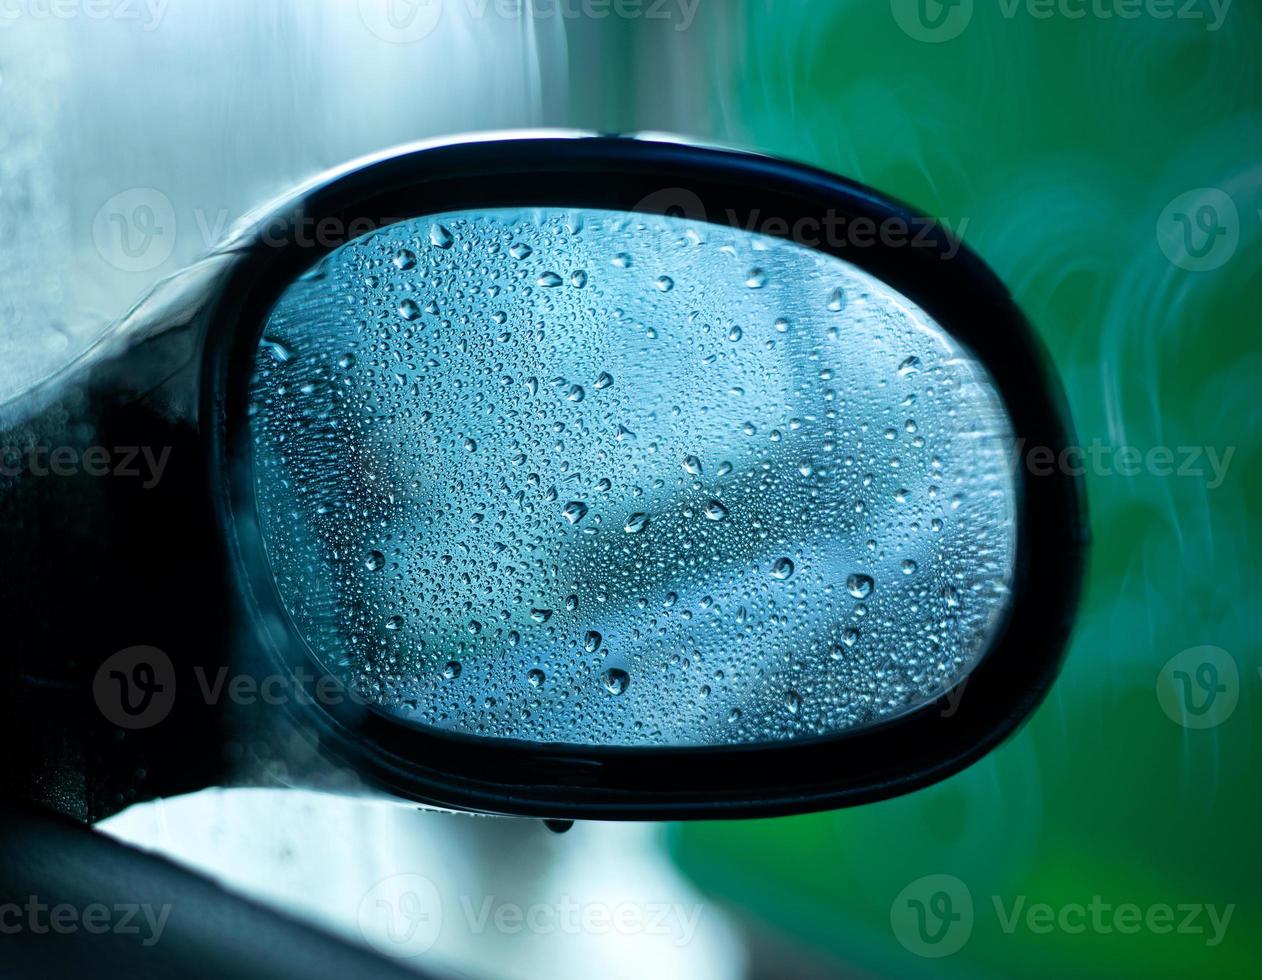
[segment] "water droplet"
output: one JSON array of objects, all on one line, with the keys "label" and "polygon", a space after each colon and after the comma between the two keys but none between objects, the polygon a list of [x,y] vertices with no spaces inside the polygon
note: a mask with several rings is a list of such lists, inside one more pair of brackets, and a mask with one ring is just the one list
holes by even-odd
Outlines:
[{"label": "water droplet", "polygon": [[543,685],[546,678],[542,670],[536,668],[530,670],[527,675],[527,679],[530,685],[537,688]]},{"label": "water droplet", "polygon": [[421,310],[417,303],[411,299],[404,299],[398,306],[398,314],[404,319],[410,321],[418,319],[421,315]]},{"label": "water droplet", "polygon": [[864,599],[872,592],[874,585],[874,580],[868,575],[857,573],[852,573],[847,578],[846,587],[850,595],[858,599]]},{"label": "water droplet", "polygon": [[588,505],[582,501],[570,501],[564,505],[562,512],[562,516],[572,525],[579,523],[585,517],[589,510]]},{"label": "water droplet", "polygon": [[847,302],[847,298],[843,288],[837,287],[831,292],[827,305],[827,309],[832,312],[839,312],[845,309]]},{"label": "water droplet", "polygon": [[602,681],[606,690],[613,695],[622,695],[630,684],[630,676],[626,671],[618,668],[611,668],[602,673]]},{"label": "water droplet", "polygon": [[785,696],[785,705],[790,714],[797,714],[801,706],[802,700],[801,695],[793,690],[789,690]]},{"label": "water droplet", "polygon": [[385,629],[392,631],[396,631],[402,627],[404,622],[402,616],[395,615],[388,618],[385,623]]},{"label": "water droplet", "polygon": [[748,273],[744,282],[747,287],[753,289],[758,289],[764,287],[767,281],[767,277],[764,271],[760,268],[753,268]]},{"label": "water droplet", "polygon": [[563,280],[556,272],[547,271],[539,275],[536,281],[538,286],[548,288],[558,287],[562,284]]},{"label": "water droplet", "polygon": [[711,499],[706,506],[704,510],[704,514],[707,519],[711,521],[718,522],[723,520],[729,516],[729,510],[725,505],[716,499]]},{"label": "water droplet", "polygon": [[567,400],[577,403],[582,401],[585,397],[585,391],[583,387],[574,383],[567,388],[566,396]]},{"label": "water droplet", "polygon": [[530,611],[530,616],[533,621],[540,624],[547,623],[551,618],[554,612],[550,609],[540,608],[532,608]]},{"label": "water droplet", "polygon": [[921,362],[919,358],[915,356],[909,356],[899,364],[897,371],[900,376],[906,377],[919,372],[921,368]]},{"label": "water droplet", "polygon": [[659,277],[655,280],[655,285],[658,290],[662,292],[668,292],[672,290],[674,286],[674,282],[671,277],[663,275]]},{"label": "water droplet", "polygon": [[634,513],[626,521],[624,525],[624,530],[628,533],[638,533],[644,530],[649,524],[649,515],[645,513]]},{"label": "water droplet", "polygon": [[633,263],[632,257],[627,252],[620,252],[613,256],[611,261],[614,266],[618,268],[629,268]]},{"label": "water droplet", "polygon": [[[750,744],[863,727],[919,704],[972,669],[1011,576],[1010,480],[988,481],[996,439],[971,440],[968,433],[1005,434],[1004,414],[970,388],[969,358],[910,301],[822,255],[802,268],[803,305],[787,295],[788,256],[771,237],[752,243],[715,224],[695,247],[685,226],[591,210],[582,236],[569,234],[565,209],[427,215],[380,232],[331,257],[324,270],[339,302],[310,310],[295,293],[268,325],[288,350],[258,346],[250,421],[270,548],[291,617],[330,668],[345,669],[383,709],[416,724],[486,737],[644,747],[705,741]],[[635,674],[636,698],[609,695],[602,674],[613,666]],[[432,223],[443,222],[456,240],[443,256],[427,239]],[[679,296],[658,293],[661,264],[680,272]],[[473,663],[468,679],[443,680],[445,657]],[[838,285],[845,290],[845,316],[818,308]],[[846,566],[883,580],[850,593]],[[924,361],[915,378],[888,374],[913,354]],[[707,287],[734,289],[742,303],[716,304]],[[767,272],[763,289],[743,286],[755,266]],[[544,270],[554,270],[557,289],[535,284]],[[931,563],[903,577],[906,558]],[[795,715],[784,706],[790,690],[802,698]],[[577,269],[589,277],[583,290],[571,288]],[[566,400],[576,383],[592,398]],[[308,601],[323,586],[329,601]]]},{"label": "water droplet", "polygon": [[914,560],[906,559],[901,564],[901,569],[904,575],[913,575],[917,570],[917,564]]},{"label": "water droplet", "polygon": [[583,288],[586,286],[588,279],[587,273],[582,270],[576,270],[571,274],[570,281],[571,285],[575,288]]},{"label": "water droplet", "polygon": [[292,351],[284,344],[278,341],[264,337],[262,343],[277,362],[282,364],[287,363],[292,359],[293,355]]},{"label": "water droplet", "polygon": [[432,245],[441,249],[445,249],[450,248],[454,241],[454,239],[450,231],[441,224],[435,223],[430,226],[429,233],[429,240]]},{"label": "water droplet", "polygon": [[450,661],[443,667],[442,675],[445,679],[450,680],[456,679],[460,676],[462,669],[461,663],[457,661]]}]

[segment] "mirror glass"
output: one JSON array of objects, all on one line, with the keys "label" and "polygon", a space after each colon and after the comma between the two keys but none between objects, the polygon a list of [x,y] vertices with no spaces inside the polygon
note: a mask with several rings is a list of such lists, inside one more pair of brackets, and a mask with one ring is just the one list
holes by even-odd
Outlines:
[{"label": "mirror glass", "polygon": [[529,209],[448,213],[402,222],[342,246],[284,293],[264,327],[252,383],[251,424],[259,521],[280,598],[314,657],[382,711],[406,723],[488,738],[591,745],[662,746],[756,743],[836,733],[905,713],[961,681],[984,654],[1005,613],[1013,573],[1016,523],[1011,424],[985,369],[915,303],[849,263],[781,239],[689,219],[593,210]]}]

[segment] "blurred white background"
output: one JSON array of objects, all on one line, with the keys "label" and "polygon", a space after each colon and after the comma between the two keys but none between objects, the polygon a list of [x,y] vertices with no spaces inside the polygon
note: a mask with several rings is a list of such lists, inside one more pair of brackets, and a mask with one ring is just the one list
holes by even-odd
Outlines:
[{"label": "blurred white background", "polygon": [[159,279],[183,267],[215,242],[243,213],[324,170],[398,144],[445,134],[494,129],[560,126],[614,130],[653,129],[713,136],[708,92],[716,65],[699,47],[725,35],[726,9],[697,0],[627,6],[627,15],[572,0],[392,0],[2,0],[0,15],[0,400],[65,364]]},{"label": "blurred white background", "polygon": [[720,907],[700,895],[672,866],[662,847],[662,827],[648,824],[579,823],[563,835],[554,834],[540,821],[426,811],[387,801],[325,795],[293,790],[215,790],[135,807],[101,825],[101,829],[126,842],[161,853],[220,880],[223,884],[434,975],[507,980],[735,979],[745,975],[745,952]]}]

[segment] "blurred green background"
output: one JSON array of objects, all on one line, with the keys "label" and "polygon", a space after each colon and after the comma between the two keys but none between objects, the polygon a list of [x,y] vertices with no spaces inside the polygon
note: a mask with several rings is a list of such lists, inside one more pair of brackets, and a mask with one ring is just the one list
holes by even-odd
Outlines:
[{"label": "blurred green background", "polygon": [[[1206,1],[1165,20],[1159,3],[1123,19],[1124,5],[1067,5],[879,0],[865,3],[752,4],[742,12],[739,82],[713,99],[715,134],[860,179],[958,228],[1015,293],[1063,374],[1081,445],[1174,450],[1177,471],[1117,475],[1107,461],[1087,474],[1093,545],[1081,614],[1063,674],[1031,723],[995,753],[954,778],[905,798],[845,811],[767,821],[682,825],[672,828],[673,852],[701,888],[735,907],[759,942],[756,963],[764,972],[864,976],[1256,976],[1262,953],[1255,777],[1259,736],[1259,497],[1262,490],[1262,350],[1258,332],[1262,301],[1262,86],[1258,85],[1262,19],[1257,3],[1231,3],[1215,31],[1215,11]],[[958,952],[924,958],[901,943],[890,913],[924,875],[954,875],[972,896],[972,927]],[[1190,925],[1204,932],[1099,929],[1033,931],[1024,915],[1033,904],[1089,906],[1094,897],[1112,906],[1235,905],[1219,943],[1205,910]],[[1187,727],[1163,710],[1158,681],[1171,657],[1203,644],[1218,647],[1220,698],[1205,728]],[[1206,450],[1227,462],[1225,479],[1216,480]],[[1185,447],[1204,447],[1197,464],[1186,465]],[[1208,696],[1195,687],[1187,720]],[[1019,924],[1004,929],[1024,896]]]}]

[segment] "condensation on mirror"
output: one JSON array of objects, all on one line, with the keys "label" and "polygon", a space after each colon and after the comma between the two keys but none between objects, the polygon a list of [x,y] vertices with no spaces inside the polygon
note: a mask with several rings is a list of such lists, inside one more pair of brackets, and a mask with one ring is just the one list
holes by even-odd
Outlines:
[{"label": "condensation on mirror", "polygon": [[256,495],[266,547],[283,604],[318,660],[382,710],[406,722],[475,736],[580,744],[660,746],[763,742],[835,733],[899,715],[961,681],[984,653],[1007,607],[1015,550],[1014,476],[1008,462],[1011,426],[984,369],[912,302],[846,262],[777,239],[678,218],[542,209],[450,213],[402,223],[342,247],[287,290],[271,314],[258,349],[251,403]]}]

